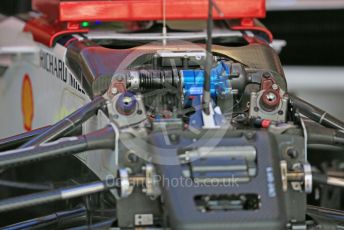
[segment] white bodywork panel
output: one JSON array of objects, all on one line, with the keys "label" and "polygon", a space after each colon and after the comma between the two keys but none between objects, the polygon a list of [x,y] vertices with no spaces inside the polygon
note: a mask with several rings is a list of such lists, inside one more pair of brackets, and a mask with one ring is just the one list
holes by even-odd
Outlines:
[{"label": "white bodywork panel", "polygon": [[[65,63],[66,48],[57,43],[54,48],[49,48],[34,42],[30,33],[22,32],[25,24],[24,21],[11,17],[0,22],[0,31],[7,31],[0,36],[0,66],[8,68],[0,76],[0,108],[2,108],[0,115],[0,139],[25,132],[23,118],[21,93],[24,75],[28,75],[31,81],[33,96],[34,113],[32,124],[32,129],[36,129],[42,127],[53,124],[63,118],[90,101],[89,97],[72,86],[71,78],[76,79],[68,68],[68,76],[63,79],[59,75],[48,70],[50,63],[42,64],[42,55],[47,55],[46,60],[51,61],[52,56]],[[94,151],[90,154],[81,153],[77,157],[96,173],[99,177],[104,178],[110,174],[115,174],[114,157],[112,151]],[[90,132],[102,128],[108,124],[107,118],[104,115],[100,114],[93,118],[83,126],[84,132]]]},{"label": "white bodywork panel", "polygon": [[0,45],[0,64],[9,67],[0,78],[0,93],[1,97],[0,104],[0,108],[7,108],[0,113],[0,123],[2,127],[0,131],[0,137],[4,137],[13,135],[24,132],[21,96],[23,78],[26,73],[29,77],[32,85],[34,102],[34,113],[32,127],[34,129],[53,124],[89,101],[88,97],[76,90],[68,84],[68,78],[66,83],[41,67],[40,60],[40,52],[43,51],[51,54],[64,61],[66,48],[58,44],[52,49],[50,49],[32,41],[32,36],[28,33],[22,32],[24,27],[24,22],[11,17],[5,20],[0,23],[0,29],[6,29],[6,33],[1,36]]}]

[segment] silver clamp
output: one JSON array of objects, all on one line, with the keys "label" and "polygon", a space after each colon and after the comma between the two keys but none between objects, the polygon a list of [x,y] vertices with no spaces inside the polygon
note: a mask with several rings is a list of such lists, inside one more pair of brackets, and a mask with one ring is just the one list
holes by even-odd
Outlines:
[{"label": "silver clamp", "polygon": [[313,182],[312,177],[312,172],[310,164],[306,163],[299,164],[293,165],[294,170],[292,171],[288,171],[288,166],[286,161],[282,160],[280,163],[281,172],[282,186],[283,191],[286,192],[288,189],[288,185],[289,181],[292,185],[292,189],[299,191],[303,191],[307,193],[311,193],[312,191]]},{"label": "silver clamp", "polygon": [[132,194],[133,188],[133,187],[130,182],[129,175],[129,169],[127,168],[121,168],[123,169],[119,169],[120,184],[121,186],[120,194],[119,194],[121,198],[123,198],[127,197]]}]

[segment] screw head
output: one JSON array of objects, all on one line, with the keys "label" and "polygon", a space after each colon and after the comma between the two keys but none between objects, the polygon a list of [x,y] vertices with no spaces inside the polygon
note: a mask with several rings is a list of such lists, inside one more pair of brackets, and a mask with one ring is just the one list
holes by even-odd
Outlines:
[{"label": "screw head", "polygon": [[270,78],[272,76],[271,73],[267,72],[264,72],[262,76],[265,78]]},{"label": "screw head", "polygon": [[272,110],[276,108],[280,103],[280,97],[276,92],[272,90],[269,90],[264,92],[260,100],[264,108],[264,109],[268,110]]},{"label": "screw head", "polygon": [[126,96],[125,96],[122,101],[124,104],[129,104],[133,101],[132,97]]},{"label": "screw head", "polygon": [[295,159],[298,155],[298,151],[294,148],[289,148],[287,151],[287,155],[291,158]]},{"label": "screw head", "polygon": [[134,163],[138,161],[139,159],[137,155],[135,153],[131,152],[130,152],[127,157],[129,161],[129,162]]},{"label": "screw head", "polygon": [[268,101],[272,101],[276,100],[276,94],[272,92],[270,92],[265,95],[265,96]]}]

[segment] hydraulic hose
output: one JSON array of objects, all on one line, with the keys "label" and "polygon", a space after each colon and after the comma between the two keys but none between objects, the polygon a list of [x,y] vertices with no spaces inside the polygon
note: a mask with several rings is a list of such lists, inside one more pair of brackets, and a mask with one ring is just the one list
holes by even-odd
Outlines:
[{"label": "hydraulic hose", "polygon": [[344,133],[338,130],[329,128],[319,127],[313,128],[307,127],[308,139],[308,144],[323,144],[328,145],[343,146],[344,148]]},{"label": "hydraulic hose", "polygon": [[9,167],[37,160],[41,160],[50,158],[55,157],[79,153],[85,151],[99,149],[115,149],[115,144],[116,134],[114,128],[110,125],[102,129],[85,135],[74,137],[62,138],[54,142],[47,143],[34,147],[35,146],[2,152],[0,152],[0,167]]},{"label": "hydraulic hose", "polygon": [[106,99],[100,96],[90,102],[71,114],[60,121],[53,125],[48,129],[36,137],[22,145],[20,148],[25,148],[31,146],[39,145],[39,144],[47,142],[62,136],[77,127],[84,122],[94,115],[95,115],[98,110],[106,103]]},{"label": "hydraulic hose", "polygon": [[344,122],[341,121],[333,116],[329,114],[325,111],[293,95],[290,95],[290,100],[292,105],[294,109],[298,111],[312,120],[326,127],[331,128],[342,130],[344,131]]}]

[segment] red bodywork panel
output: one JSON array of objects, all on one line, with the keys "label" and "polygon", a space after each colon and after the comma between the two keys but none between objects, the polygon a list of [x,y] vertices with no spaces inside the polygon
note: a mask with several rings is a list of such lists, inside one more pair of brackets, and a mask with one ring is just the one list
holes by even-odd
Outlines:
[{"label": "red bodywork panel", "polygon": [[39,18],[28,21],[25,26],[24,29],[25,32],[31,32],[33,36],[34,40],[45,45],[51,48],[54,44],[55,39],[60,36],[68,34],[83,33],[87,33],[89,29],[80,29],[79,27],[75,27],[73,28],[67,25],[60,23],[51,23],[44,18]]},{"label": "red bodywork panel", "polygon": [[[161,20],[163,17],[163,0],[110,0],[106,1],[102,0],[91,0],[87,1],[75,0],[32,0],[32,5],[33,9],[43,13],[51,19],[63,22],[98,21],[128,21],[151,20]],[[220,16],[214,9],[214,19],[230,19],[253,18],[264,18],[266,13],[265,6],[265,0],[214,0],[217,5],[224,15]],[[207,19],[208,0],[166,0],[166,20],[172,20]]]},{"label": "red bodywork panel", "polygon": [[[44,14],[41,18],[29,20],[24,30],[33,34],[35,41],[42,43],[50,47],[53,45],[56,38],[65,34],[80,33],[85,33],[89,31],[86,28],[80,29],[80,23],[84,21],[94,22],[97,21],[129,21],[152,20],[163,20],[163,0],[72,0],[32,0],[32,8]],[[221,11],[222,16],[214,9],[213,15],[214,19],[228,19],[231,21],[230,26],[232,30],[237,30],[246,31],[244,30],[259,31],[265,33],[271,43],[273,38],[271,32],[261,25],[256,24],[255,18],[264,18],[266,13],[265,4],[265,0],[213,0]],[[166,20],[188,20],[197,19],[206,20],[208,17],[208,0],[166,0]]]}]

